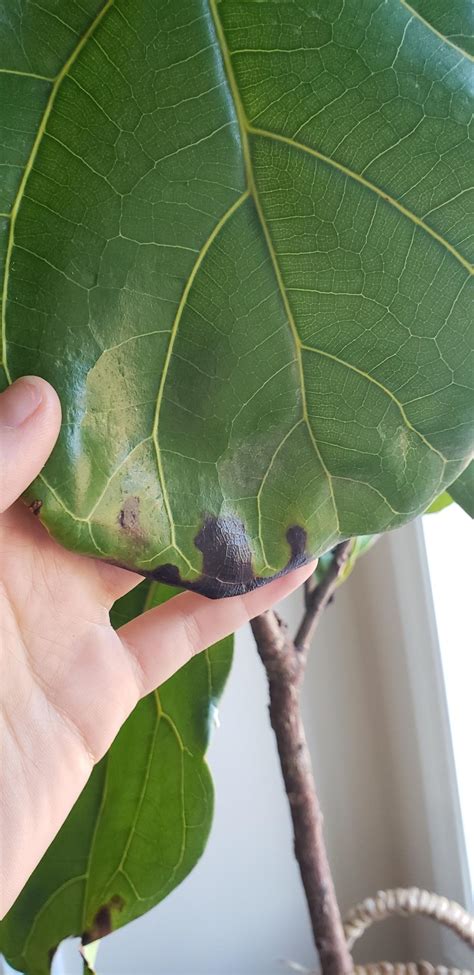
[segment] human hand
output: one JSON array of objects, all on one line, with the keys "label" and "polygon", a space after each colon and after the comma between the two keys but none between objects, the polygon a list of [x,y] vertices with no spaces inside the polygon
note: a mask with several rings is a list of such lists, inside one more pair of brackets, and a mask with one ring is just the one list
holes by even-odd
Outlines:
[{"label": "human hand", "polygon": [[60,405],[56,393],[44,380],[26,376],[0,395],[0,629],[1,675],[0,708],[1,733],[0,790],[0,917],[4,916],[59,829],[84,786],[95,763],[102,757],[139,699],[168,678],[193,655],[227,635],[291,592],[315,569],[312,563],[247,595],[214,601],[187,591],[114,632],[108,614],[115,601],[142,581],[135,573],[69,552],[56,543],[18,498],[44,465],[57,439],[60,425]]}]

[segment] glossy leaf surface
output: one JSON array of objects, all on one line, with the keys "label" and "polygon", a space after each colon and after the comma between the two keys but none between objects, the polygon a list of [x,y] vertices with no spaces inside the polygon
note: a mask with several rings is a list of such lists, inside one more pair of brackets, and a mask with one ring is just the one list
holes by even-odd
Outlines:
[{"label": "glossy leaf surface", "polygon": [[[53,951],[65,937],[86,934],[86,940],[94,940],[140,916],[167,896],[189,873],[203,852],[211,825],[213,805],[212,781],[204,757],[217,704],[230,669],[233,639],[228,638],[195,658],[157,691],[142,700],[123,727],[105,758],[96,766],[87,785],[62,828],[4,921],[0,923],[0,949],[15,968],[27,975],[48,975]],[[116,626],[175,594],[170,588],[146,582],[116,604],[113,615]]]},{"label": "glossy leaf surface", "polygon": [[463,468],[472,446],[469,282],[474,247],[469,212],[472,59],[464,49],[468,3],[420,0],[413,7],[401,0],[303,0],[296,2],[109,0],[71,0],[58,11],[56,0],[0,0],[3,136],[3,366],[6,382],[25,372],[41,372],[60,392],[65,417],[60,441],[30,497],[42,501],[41,517],[51,532],[68,546],[213,595],[242,591],[309,555],[325,552],[342,537],[383,532],[423,512]]}]

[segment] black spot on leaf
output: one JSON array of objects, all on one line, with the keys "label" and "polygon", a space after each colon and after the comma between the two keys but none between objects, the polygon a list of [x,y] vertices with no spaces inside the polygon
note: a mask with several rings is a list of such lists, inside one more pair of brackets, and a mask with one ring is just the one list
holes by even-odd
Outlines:
[{"label": "black spot on leaf", "polygon": [[237,518],[233,516],[216,518],[207,516],[200,531],[195,539],[195,544],[203,556],[203,576],[214,579],[217,584],[226,587],[243,587],[244,592],[254,579],[251,551],[243,523]]},{"label": "black spot on leaf", "polygon": [[148,573],[142,573],[160,582],[198,592],[210,598],[219,598],[240,595],[253,590],[307,562],[310,557],[306,550],[306,531],[300,526],[296,525],[289,528],[286,535],[290,550],[290,556],[285,568],[273,576],[263,578],[256,575],[252,562],[251,550],[244,524],[234,516],[215,517],[208,515],[195,539],[196,548],[202,553],[202,573],[198,579],[190,580],[181,577],[178,569],[175,565],[168,563]]},{"label": "black spot on leaf", "polygon": [[124,906],[124,900],[118,895],[114,895],[109,902],[98,910],[95,916],[91,927],[82,934],[82,944],[86,945],[103,937],[111,933],[113,929],[112,924],[112,910],[121,911]]},{"label": "black spot on leaf", "polygon": [[140,503],[139,497],[132,496],[127,498],[119,512],[118,519],[120,527],[126,532],[131,535],[138,536],[141,534],[139,513]]}]

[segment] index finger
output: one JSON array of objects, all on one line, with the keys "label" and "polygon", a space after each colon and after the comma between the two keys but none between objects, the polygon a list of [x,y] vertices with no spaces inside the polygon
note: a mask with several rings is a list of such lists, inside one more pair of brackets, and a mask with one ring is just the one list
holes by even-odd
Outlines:
[{"label": "index finger", "polygon": [[195,655],[231,633],[284,598],[301,585],[314,571],[317,562],[311,562],[244,595],[212,600],[192,592],[186,592],[147,612],[121,627],[118,634],[137,665],[142,695],[147,694],[166,680]]}]

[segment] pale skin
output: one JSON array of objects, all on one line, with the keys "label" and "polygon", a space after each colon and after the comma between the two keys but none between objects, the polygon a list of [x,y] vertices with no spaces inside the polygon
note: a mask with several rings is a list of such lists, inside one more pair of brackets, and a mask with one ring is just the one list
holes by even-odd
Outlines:
[{"label": "pale skin", "polygon": [[67,816],[97,761],[102,757],[139,699],[171,676],[195,654],[246,623],[300,586],[314,569],[312,563],[248,595],[213,602],[193,593],[183,593],[114,632],[108,616],[113,602],[142,581],[134,573],[68,552],[50,537],[36,517],[17,499],[45,464],[59,433],[61,413],[59,399],[49,383],[35,377],[24,377],[0,395],[0,743],[0,918],[8,911]]}]

